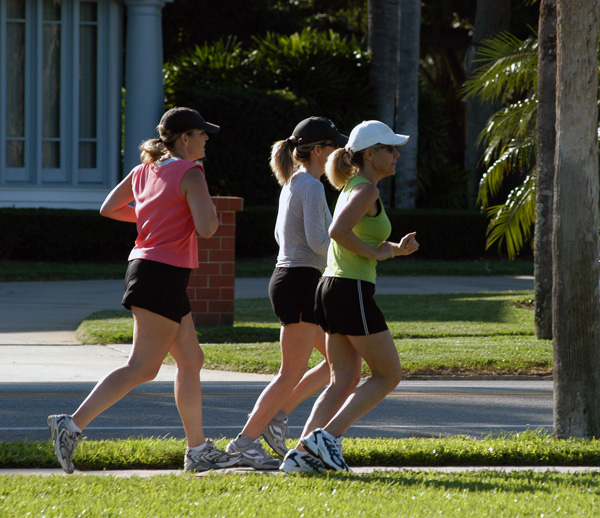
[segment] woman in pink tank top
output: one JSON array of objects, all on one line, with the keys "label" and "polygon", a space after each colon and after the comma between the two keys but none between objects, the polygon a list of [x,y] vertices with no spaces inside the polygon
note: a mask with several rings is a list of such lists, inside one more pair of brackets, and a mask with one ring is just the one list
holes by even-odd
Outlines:
[{"label": "woman in pink tank top", "polygon": [[189,108],[173,108],[164,114],[157,128],[159,138],[146,141],[140,146],[142,163],[131,171],[126,178],[109,193],[100,210],[101,215],[117,220],[137,223],[138,233],[135,246],[130,254],[123,305],[132,310],[134,321],[133,347],[126,364],[112,371],[100,381],[73,415],[64,414],[49,416],[48,422],[59,463],[68,474],[74,471],[72,458],[79,441],[84,439],[82,432],[94,418],[120,400],[133,388],[156,377],[166,355],[170,352],[177,363],[175,386],[175,401],[184,426],[188,446],[184,461],[185,471],[201,471],[232,466],[240,461],[241,455],[220,451],[203,435],[200,372],[204,359],[197,337],[186,289],[191,269],[198,267],[196,234],[209,239],[218,227],[217,215],[208,190],[202,167],[193,161],[204,158],[208,134],[219,132],[219,126],[206,122],[197,111]]}]

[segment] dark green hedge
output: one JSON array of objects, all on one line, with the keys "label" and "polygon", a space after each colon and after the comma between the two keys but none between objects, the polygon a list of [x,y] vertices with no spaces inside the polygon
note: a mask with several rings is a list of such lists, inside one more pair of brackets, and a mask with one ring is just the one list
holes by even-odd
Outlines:
[{"label": "dark green hedge", "polygon": [[[24,209],[0,208],[0,260],[63,262],[116,262],[125,261],[133,245],[136,235],[135,225],[103,218],[97,211],[57,209]],[[397,240],[407,232],[417,231],[420,246],[419,257],[426,259],[457,260],[462,259],[477,259],[487,255],[496,255],[495,250],[485,252],[486,216],[478,212],[431,210],[404,211],[388,210],[393,229],[391,239]],[[274,230],[277,206],[263,207],[246,207],[243,212],[237,213],[236,254],[238,258],[257,258],[277,254],[277,245],[274,238]]]}]

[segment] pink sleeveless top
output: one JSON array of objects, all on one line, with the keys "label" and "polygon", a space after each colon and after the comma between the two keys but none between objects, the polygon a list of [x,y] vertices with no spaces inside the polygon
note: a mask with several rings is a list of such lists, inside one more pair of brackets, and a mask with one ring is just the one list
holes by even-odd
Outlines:
[{"label": "pink sleeveless top", "polygon": [[194,269],[198,267],[198,256],[197,241],[194,222],[187,201],[180,191],[181,180],[186,172],[193,167],[199,167],[204,174],[203,168],[196,163],[175,158],[160,165],[154,164],[150,165],[142,164],[133,169],[132,180],[138,235],[135,246],[129,256],[129,261],[136,259],[145,259],[163,263],[178,267]]}]

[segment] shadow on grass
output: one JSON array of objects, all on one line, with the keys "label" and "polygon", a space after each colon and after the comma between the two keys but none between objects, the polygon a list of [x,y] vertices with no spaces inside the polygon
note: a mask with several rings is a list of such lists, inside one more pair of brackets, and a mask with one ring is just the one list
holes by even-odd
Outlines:
[{"label": "shadow on grass", "polygon": [[526,298],[526,294],[501,292],[493,293],[414,295],[377,295],[376,299],[387,320],[403,322],[407,321],[440,322],[466,321],[473,322],[503,323],[509,320],[508,312],[516,307],[524,311],[531,311],[525,302],[519,305],[513,298],[521,296],[524,302]]}]

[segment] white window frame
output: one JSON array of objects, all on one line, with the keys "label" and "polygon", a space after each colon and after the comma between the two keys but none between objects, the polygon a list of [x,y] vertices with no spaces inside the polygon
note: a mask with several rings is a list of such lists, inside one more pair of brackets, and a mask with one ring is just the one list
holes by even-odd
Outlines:
[{"label": "white window frame", "polygon": [[[50,169],[42,167],[42,42],[42,14],[43,0],[23,0],[26,6],[25,23],[25,165],[21,168],[8,168],[6,158],[6,80],[10,67],[10,59],[6,50],[6,1],[0,0],[0,206],[39,207],[97,208],[119,177],[121,158],[122,56],[123,44],[122,40],[123,6],[118,0],[62,0],[61,30],[60,103],[60,169]],[[97,3],[96,144],[96,168],[84,169],[79,167],[79,49],[80,5],[81,1],[91,1]]]}]

